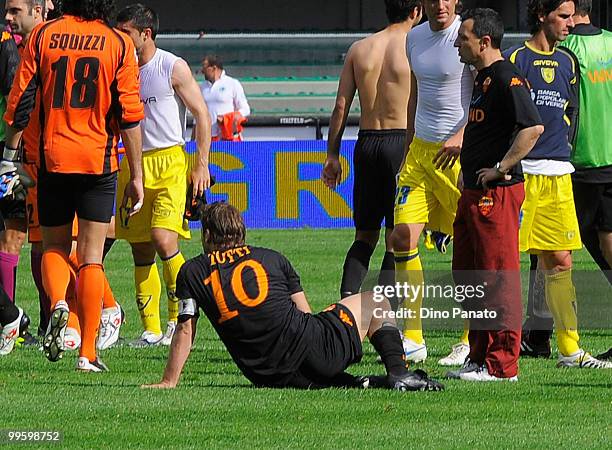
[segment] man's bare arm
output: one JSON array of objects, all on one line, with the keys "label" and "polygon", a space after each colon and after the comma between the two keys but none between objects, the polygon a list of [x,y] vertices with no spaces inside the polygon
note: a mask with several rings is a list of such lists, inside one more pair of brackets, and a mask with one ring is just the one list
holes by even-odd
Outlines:
[{"label": "man's bare arm", "polygon": [[443,146],[434,157],[433,162],[437,168],[443,170],[449,167],[453,167],[455,163],[459,158],[463,140],[464,133],[466,125],[462,126],[456,134],[447,139]]},{"label": "man's bare arm", "polygon": [[142,138],[140,125],[121,130],[121,137],[124,145],[126,158],[127,158],[130,171],[130,180],[125,189],[121,207],[126,208],[130,201],[130,205],[128,213],[130,216],[138,212],[142,206],[144,197],[142,161]]},{"label": "man's bare arm", "polygon": [[408,151],[409,146],[414,138],[415,132],[415,125],[416,115],[418,96],[417,81],[415,75],[411,70],[410,94],[409,95],[407,115],[407,124],[406,147],[406,154]]},{"label": "man's bare arm", "polygon": [[[10,125],[6,125],[6,131],[5,146],[13,149],[18,148],[19,143],[23,134],[23,130],[18,130]],[[14,158],[5,158],[8,159],[16,159]]]},{"label": "man's bare arm", "polygon": [[198,154],[198,159],[192,171],[191,178],[194,186],[193,193],[194,198],[202,193],[210,187],[210,175],[208,166],[211,141],[211,121],[209,112],[198,85],[191,72],[187,64],[184,60],[180,59],[174,64],[172,75],[172,84],[174,89],[185,105],[191,112],[197,124],[194,128],[194,133]]},{"label": "man's bare arm", "polygon": [[177,387],[182,371],[190,353],[195,336],[197,317],[178,323],[175,333],[173,337],[167,362],[162,379],[160,383],[140,386],[143,388],[156,388],[165,389]]},{"label": "man's bare arm", "polygon": [[342,169],[339,160],[339,155],[341,140],[343,135],[350,110],[357,88],[354,74],[353,59],[353,46],[348,51],[341,75],[339,83],[335,105],[331,116],[328,136],[327,157],[322,173],[322,179],[327,186],[333,189],[340,183],[342,173]]},{"label": "man's bare arm", "polygon": [[477,171],[478,176],[477,183],[482,185],[487,190],[489,182],[503,179],[510,180],[510,176],[506,174],[517,164],[529,154],[540,136],[544,131],[544,127],[540,125],[522,129],[516,136],[512,145],[500,163],[498,168],[484,168]]},{"label": "man's bare arm", "polygon": [[291,295],[291,299],[299,310],[305,313],[312,313],[312,310],[309,304],[304,292],[302,291]]},{"label": "man's bare arm", "polygon": [[416,78],[413,72],[411,71],[410,91],[407,108],[407,117],[406,140],[404,154],[399,171],[401,172],[403,168],[406,156],[408,154],[410,145],[415,136],[415,123],[417,104],[418,99],[417,82]]}]

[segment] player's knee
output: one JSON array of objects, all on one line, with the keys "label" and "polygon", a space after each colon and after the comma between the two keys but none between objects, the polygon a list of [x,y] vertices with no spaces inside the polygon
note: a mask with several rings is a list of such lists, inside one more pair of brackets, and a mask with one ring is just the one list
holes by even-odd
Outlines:
[{"label": "player's knee", "polygon": [[150,243],[139,243],[135,244],[131,244],[132,255],[136,265],[144,265],[149,264],[153,261],[155,261],[155,247]]},{"label": "player's knee", "polygon": [[177,233],[166,230],[153,230],[151,235],[152,239],[152,242],[156,252],[163,258],[170,257],[174,255],[178,250],[178,237]]},{"label": "player's knee", "polygon": [[18,230],[8,229],[1,233],[0,234],[0,251],[7,253],[14,254],[18,255],[25,241],[26,233]]},{"label": "player's knee", "polygon": [[572,267],[572,258],[570,252],[556,252],[548,254],[548,262],[547,266],[554,272],[561,272],[570,270]]},{"label": "player's knee", "polygon": [[396,225],[391,234],[390,239],[390,243],[392,247],[395,251],[407,251],[411,250],[411,232],[409,227],[405,225]]},{"label": "player's knee", "polygon": [[357,230],[355,234],[355,241],[361,241],[367,243],[370,247],[375,248],[378,242],[380,231],[378,230]]},{"label": "player's knee", "polygon": [[602,253],[602,254],[609,264],[612,259],[612,240],[609,236],[605,239],[600,239],[599,246]]}]

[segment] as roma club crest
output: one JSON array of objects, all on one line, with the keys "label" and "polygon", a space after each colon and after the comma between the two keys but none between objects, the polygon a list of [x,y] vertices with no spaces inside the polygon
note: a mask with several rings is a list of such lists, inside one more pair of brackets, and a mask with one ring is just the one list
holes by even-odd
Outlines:
[{"label": "as roma club crest", "polygon": [[488,90],[492,80],[490,79],[492,78],[488,77],[484,80],[482,88],[483,92],[483,93],[487,93]]},{"label": "as roma club crest", "polygon": [[488,216],[493,206],[494,205],[493,198],[485,195],[486,196],[481,197],[478,203],[478,208],[480,212],[483,216]]},{"label": "as roma club crest", "polygon": [[553,67],[542,67],[541,69],[541,73],[542,77],[546,83],[550,84],[554,81],[555,77],[555,68]]}]

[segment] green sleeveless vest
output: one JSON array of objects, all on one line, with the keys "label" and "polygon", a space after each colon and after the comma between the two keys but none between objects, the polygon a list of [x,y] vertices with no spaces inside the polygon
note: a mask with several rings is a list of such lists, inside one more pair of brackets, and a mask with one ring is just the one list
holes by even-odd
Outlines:
[{"label": "green sleeveless vest", "polygon": [[578,168],[585,168],[602,167],[612,165],[612,33],[603,29],[601,34],[595,35],[570,35],[562,45],[570,50],[576,55],[580,65],[580,97],[579,126],[572,154],[572,161]]}]

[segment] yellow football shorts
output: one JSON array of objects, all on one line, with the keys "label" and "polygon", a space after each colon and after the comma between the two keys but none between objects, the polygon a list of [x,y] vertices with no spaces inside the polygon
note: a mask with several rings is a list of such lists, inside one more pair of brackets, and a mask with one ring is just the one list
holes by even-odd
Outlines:
[{"label": "yellow football shorts", "polygon": [[537,253],[544,250],[548,251],[575,250],[582,247],[577,218],[575,208],[571,178],[570,174],[559,176],[533,175],[525,174],[525,199],[521,211],[521,221],[519,237],[519,248],[521,252]]},{"label": "yellow football shorts", "polygon": [[459,161],[455,162],[454,167],[443,170],[436,169],[433,160],[438,151],[442,148],[443,143],[431,143],[415,137],[412,142],[403,167],[398,178],[394,211],[394,224],[409,224],[426,223],[428,229],[440,231],[449,235],[453,235],[453,225],[460,193],[457,187],[457,180],[460,169]]},{"label": "yellow football shorts", "polygon": [[127,220],[119,212],[125,187],[129,181],[129,169],[127,158],[123,158],[118,178],[117,196],[116,239],[124,239],[132,243],[150,242],[152,228],[161,228],[177,232],[180,238],[190,239],[190,233],[188,223],[184,218],[186,196],[187,190],[187,157],[184,150],[180,145],[167,148],[147,151],[143,153],[144,204],[139,212]]}]

